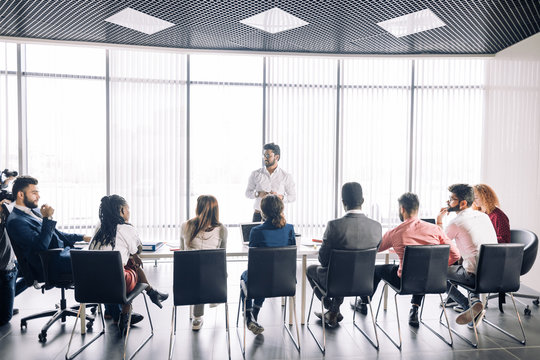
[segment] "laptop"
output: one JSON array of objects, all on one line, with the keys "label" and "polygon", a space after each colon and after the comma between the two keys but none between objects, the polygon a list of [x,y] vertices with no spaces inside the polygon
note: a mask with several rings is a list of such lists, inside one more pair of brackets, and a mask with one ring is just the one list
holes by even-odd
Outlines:
[{"label": "laptop", "polygon": [[249,243],[249,236],[252,228],[254,227],[262,224],[262,222],[254,222],[250,223],[246,223],[240,224],[240,228],[242,236],[242,240],[243,244],[248,245]]},{"label": "laptop", "polygon": [[432,224],[436,224],[436,220],[432,218],[422,218],[421,220]]}]

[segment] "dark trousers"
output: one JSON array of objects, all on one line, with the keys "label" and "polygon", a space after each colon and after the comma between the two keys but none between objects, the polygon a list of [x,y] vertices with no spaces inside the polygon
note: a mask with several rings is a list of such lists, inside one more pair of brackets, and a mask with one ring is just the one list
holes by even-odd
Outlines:
[{"label": "dark trousers", "polygon": [[[447,278],[448,278],[447,285],[447,290],[448,296],[454,300],[464,309],[468,309],[469,305],[468,298],[461,293],[457,288],[457,286],[451,286],[450,280],[472,287],[474,287],[475,283],[475,274],[467,272],[465,268],[461,265],[452,265],[448,267]],[[471,293],[471,297],[478,298],[478,294]]]},{"label": "dark trousers", "polygon": [[[240,296],[241,296],[242,305],[243,305],[245,300],[246,302],[246,307],[247,311],[251,311],[254,305],[255,306],[261,308],[265,299],[265,298],[250,299],[249,297],[246,301],[245,298],[244,293],[241,288]],[[247,287],[248,280],[248,276],[247,271],[244,271],[241,276],[241,280],[243,280]]]},{"label": "dark trousers", "polygon": [[252,222],[260,222],[262,221],[262,217],[260,212],[256,212],[256,211],[253,213]]},{"label": "dark trousers", "polygon": [[[401,278],[397,274],[400,265],[388,264],[383,265],[375,265],[374,279],[372,299],[376,291],[378,285],[382,278],[384,280],[396,288],[400,288],[401,284]],[[411,304],[421,305],[424,295],[422,294],[414,294],[411,299]],[[362,302],[367,302],[366,298],[362,296]]]},{"label": "dark trousers", "polygon": [[11,320],[13,310],[14,298],[28,287],[22,278],[17,281],[17,276],[18,272],[17,268],[18,264],[13,269],[6,271],[4,270],[0,271],[0,326],[6,324]]},{"label": "dark trousers", "polygon": [[[310,265],[306,271],[306,276],[318,299],[321,300],[322,298],[322,294],[316,284],[319,284],[325,291],[326,281],[326,272],[322,272],[318,270],[323,268],[319,265]],[[324,307],[332,312],[340,313],[340,307],[343,302],[344,298],[342,297],[336,297],[332,298],[325,298]]]}]

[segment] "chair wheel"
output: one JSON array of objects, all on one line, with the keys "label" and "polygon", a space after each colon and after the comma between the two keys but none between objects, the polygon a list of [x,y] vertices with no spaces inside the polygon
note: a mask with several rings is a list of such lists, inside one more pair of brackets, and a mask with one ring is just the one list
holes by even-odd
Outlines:
[{"label": "chair wheel", "polygon": [[47,336],[46,332],[41,332],[38,336],[39,342],[44,343],[47,341]]},{"label": "chair wheel", "polygon": [[22,331],[24,328],[27,328],[27,322],[25,320],[21,320],[21,324],[20,325]]},{"label": "chair wheel", "polygon": [[95,315],[96,313],[96,307],[92,307],[94,308],[91,308],[91,314]]},{"label": "chair wheel", "polygon": [[533,302],[534,305],[538,306],[540,303],[539,299],[535,299]]},{"label": "chair wheel", "polygon": [[528,307],[524,309],[524,315],[529,316],[531,315],[531,309],[530,311],[529,307]]},{"label": "chair wheel", "polygon": [[88,322],[86,325],[87,330],[91,330],[93,327],[93,320],[92,322]]}]

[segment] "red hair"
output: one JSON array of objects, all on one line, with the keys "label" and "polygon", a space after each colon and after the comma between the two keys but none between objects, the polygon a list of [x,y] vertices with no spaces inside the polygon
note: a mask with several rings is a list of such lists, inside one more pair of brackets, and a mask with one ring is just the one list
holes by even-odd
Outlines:
[{"label": "red hair", "polygon": [[481,199],[482,205],[479,210],[489,215],[495,208],[500,206],[498,198],[493,189],[489,186],[485,184],[478,184],[473,187],[476,196]]}]

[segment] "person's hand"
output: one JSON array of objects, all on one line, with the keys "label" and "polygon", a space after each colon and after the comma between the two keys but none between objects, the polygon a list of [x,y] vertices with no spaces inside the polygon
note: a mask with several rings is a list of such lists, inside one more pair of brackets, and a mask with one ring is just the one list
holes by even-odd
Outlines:
[{"label": "person's hand", "polygon": [[262,198],[263,198],[269,194],[268,192],[262,191],[258,191],[257,195],[257,197]]},{"label": "person's hand", "polygon": [[45,204],[40,207],[41,215],[45,218],[52,217],[52,216],[54,213],[54,208],[53,208],[47,204]]},{"label": "person's hand", "polygon": [[87,242],[87,243],[91,241],[92,237],[87,235],[84,235],[83,237],[83,241]]},{"label": "person's hand", "polygon": [[273,190],[270,194],[278,196],[282,201],[283,199],[284,196],[281,194],[279,194],[274,191]]},{"label": "person's hand", "polygon": [[448,208],[446,207],[442,207],[437,217],[436,223],[441,226],[444,216],[446,216],[448,212]]},{"label": "person's hand", "polygon": [[138,254],[135,254],[131,255],[131,256],[133,260],[136,265],[142,268],[143,267],[143,263],[141,258],[140,258]]}]

